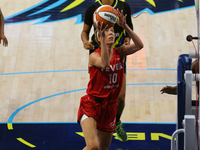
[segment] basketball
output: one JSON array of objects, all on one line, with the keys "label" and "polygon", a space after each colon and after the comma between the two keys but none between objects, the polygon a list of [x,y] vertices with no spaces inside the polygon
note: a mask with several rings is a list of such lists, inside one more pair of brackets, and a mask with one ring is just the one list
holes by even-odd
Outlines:
[{"label": "basketball", "polygon": [[104,29],[107,25],[107,28],[113,27],[114,25],[117,21],[117,13],[116,9],[115,9],[109,5],[103,5],[96,9],[93,15],[93,21],[96,25],[98,21],[100,25],[101,25],[103,21],[103,27]]}]

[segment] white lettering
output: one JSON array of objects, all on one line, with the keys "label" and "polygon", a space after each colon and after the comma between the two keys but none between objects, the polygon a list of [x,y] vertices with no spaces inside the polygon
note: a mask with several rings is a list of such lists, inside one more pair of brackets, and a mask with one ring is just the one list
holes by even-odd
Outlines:
[{"label": "white lettering", "polygon": [[106,72],[109,72],[110,70],[110,68],[108,67],[106,67]]},{"label": "white lettering", "polygon": [[105,71],[104,70],[107,72],[109,72],[111,69],[114,73],[114,71],[117,71],[123,68],[122,65],[121,61],[120,63],[112,65],[108,66],[110,67],[101,68],[101,71]]},{"label": "white lettering", "polygon": [[101,68],[101,72],[102,71],[106,68]]},{"label": "white lettering", "polygon": [[116,70],[117,70],[121,69],[119,68],[119,64],[116,64]]},{"label": "white lettering", "polygon": [[110,65],[111,70],[114,71],[115,69],[115,64],[112,68],[112,65]]},{"label": "white lettering", "polygon": [[116,85],[108,85],[104,86],[104,89],[111,89],[119,87],[119,84],[114,84]]}]

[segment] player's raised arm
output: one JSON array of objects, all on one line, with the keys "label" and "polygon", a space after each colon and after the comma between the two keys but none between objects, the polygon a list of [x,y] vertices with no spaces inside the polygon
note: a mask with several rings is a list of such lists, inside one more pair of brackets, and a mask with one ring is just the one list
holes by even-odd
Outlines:
[{"label": "player's raised arm", "polygon": [[[106,40],[105,32],[112,32],[112,31],[111,30],[113,29],[113,35],[110,35],[112,34],[112,33],[108,36],[113,36],[113,39],[114,37],[114,31],[113,27],[112,29],[110,28],[108,29],[102,25],[104,24],[102,22],[101,26],[98,22],[96,26],[96,24],[94,24],[96,28],[97,32],[95,32],[99,34],[98,39],[98,40],[100,43],[101,51],[101,55],[98,55],[100,54],[93,52],[95,53],[92,53],[89,57],[89,65],[94,66],[101,68],[103,68],[110,65],[110,63],[108,49]],[[106,33],[107,34],[109,33]]]},{"label": "player's raised arm", "polygon": [[130,45],[123,45],[121,49],[122,49],[123,53],[126,55],[132,54],[138,51],[139,49],[140,51],[143,47],[144,46],[143,43],[137,34],[127,25],[126,20],[126,14],[124,17],[123,12],[123,11],[122,9],[120,13],[119,10],[117,10],[119,19],[117,22],[118,25],[125,29],[125,30],[129,35],[131,39],[132,39],[134,43]]}]

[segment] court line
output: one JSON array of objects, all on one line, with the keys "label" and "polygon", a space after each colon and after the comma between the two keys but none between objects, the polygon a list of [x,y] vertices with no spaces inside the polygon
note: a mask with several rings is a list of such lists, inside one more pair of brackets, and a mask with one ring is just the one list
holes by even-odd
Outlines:
[{"label": "court line", "polygon": [[13,126],[12,123],[7,123],[7,126],[8,130],[13,130]]},{"label": "court line", "polygon": [[[69,124],[73,124],[78,123],[76,121],[74,122],[14,122],[10,123],[6,122],[0,122],[0,124],[7,124],[8,127],[8,124],[12,125],[12,123],[17,124],[67,124],[65,123]],[[124,124],[177,124],[174,122],[170,122],[172,123],[168,122],[121,122]],[[8,130],[11,130],[13,129],[13,127],[10,129]]]},{"label": "court line", "polygon": [[84,71],[88,71],[88,69],[80,69],[78,70],[62,70],[48,71],[41,71],[27,72],[21,72],[7,73],[0,73],[0,75],[9,75],[22,74],[29,74],[42,73],[50,73],[63,72],[71,72]]},{"label": "court line", "polygon": [[126,84],[126,86],[137,85],[177,85],[177,83],[135,83],[131,84]]},{"label": "court line", "polygon": [[[86,90],[86,88],[82,88],[84,89],[80,89],[68,91],[55,94],[44,97],[31,102],[19,108],[12,113],[8,120],[8,124],[13,122],[14,117],[23,109],[37,102],[53,97],[58,96],[64,94],[75,92]],[[136,83],[132,84],[126,84],[127,86],[140,85],[176,85],[176,83]]]},{"label": "court line", "polygon": [[12,113],[8,120],[8,123],[12,123],[12,122],[14,118],[17,114],[19,112],[23,109],[35,103],[46,99],[49,98],[56,96],[59,96],[60,95],[69,93],[74,92],[85,90],[87,89],[85,88],[81,89],[80,89],[69,91],[59,93],[44,97],[31,102],[19,108],[14,112]]},{"label": "court line", "polygon": [[26,145],[32,148],[36,147],[36,146],[28,142],[21,138],[17,138],[17,140]]},{"label": "court line", "polygon": [[170,69],[156,68],[152,68],[140,69],[135,68],[131,69],[125,69],[128,70],[148,70],[152,71],[155,70],[159,70],[164,71],[162,70],[167,71],[176,71],[178,69]]},{"label": "court line", "polygon": [[[81,89],[80,89],[69,91],[59,93],[44,97],[31,102],[19,108],[13,113],[11,115],[8,120],[7,126],[8,128],[8,130],[13,130],[12,122],[15,116],[23,109],[37,102],[50,98],[55,96],[59,96],[60,95],[69,93],[74,92],[85,90],[87,89],[85,88]],[[126,84],[127,86],[134,85],[176,85],[176,83],[141,83],[137,84],[138,83],[134,84]],[[36,146],[28,142],[21,138],[17,138],[17,140],[18,140],[22,143],[32,148],[36,147]]]},{"label": "court line", "polygon": [[[12,131],[12,123],[15,116],[23,109],[37,102],[53,97],[58,96],[64,94],[75,92],[86,90],[88,88],[83,88],[81,89],[73,90],[59,93],[47,96],[36,100],[24,105],[24,106],[21,107],[14,111],[9,118],[7,123],[8,125],[8,129],[9,127]],[[126,84],[126,86],[131,86],[146,85],[174,85],[174,86],[178,84],[176,83],[134,83],[132,84]],[[195,84],[192,84],[192,86],[195,86]]]},{"label": "court line", "polygon": [[[59,70],[45,71],[40,71],[26,72],[20,72],[6,73],[0,73],[0,75],[11,75],[24,74],[28,74],[43,73],[49,73],[64,72],[71,72],[84,71],[88,71],[88,69],[78,69],[76,70]],[[159,70],[164,71],[162,70],[167,71],[175,71],[178,69],[168,69],[156,68],[152,68],[140,69],[134,68],[136,69],[126,69],[129,70],[145,70],[154,71],[158,70],[157,71]]]}]

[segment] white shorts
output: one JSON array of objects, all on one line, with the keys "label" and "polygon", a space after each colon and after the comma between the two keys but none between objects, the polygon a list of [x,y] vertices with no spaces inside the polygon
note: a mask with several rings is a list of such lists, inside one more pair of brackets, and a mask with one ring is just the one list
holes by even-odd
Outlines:
[{"label": "white shorts", "polygon": [[82,121],[90,117],[86,116],[88,115],[83,114],[80,120],[80,125],[82,122]]}]

